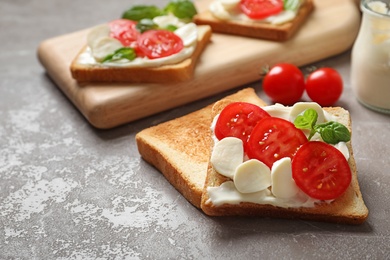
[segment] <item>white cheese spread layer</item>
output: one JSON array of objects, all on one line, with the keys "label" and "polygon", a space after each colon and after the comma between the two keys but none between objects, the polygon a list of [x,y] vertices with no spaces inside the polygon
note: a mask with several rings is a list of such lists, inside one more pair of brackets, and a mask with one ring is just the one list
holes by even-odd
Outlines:
[{"label": "white cheese spread layer", "polygon": [[268,23],[276,25],[281,24],[288,22],[292,20],[296,17],[297,13],[296,11],[289,10],[285,10],[278,14],[270,16],[264,19],[256,20],[250,18],[243,13],[239,10],[239,6],[240,0],[215,0],[210,4],[209,9],[213,16],[221,20],[249,21],[259,23]]},{"label": "white cheese spread layer", "polygon": [[[291,162],[290,157],[282,158],[274,163],[271,169],[261,162],[254,159],[248,160],[243,151],[243,144],[241,140],[233,137],[229,137],[219,140],[215,137],[214,130],[218,115],[214,119],[211,128],[213,133],[214,147],[212,152],[210,161],[217,172],[232,179],[217,187],[208,187],[209,201],[218,206],[226,203],[231,204],[237,204],[241,202],[249,202],[261,204],[267,204],[275,206],[287,208],[292,207],[314,207],[316,203],[329,203],[333,200],[323,201],[312,198],[299,189],[292,177]],[[330,121],[334,121],[338,122],[338,118],[326,112],[317,103],[311,102],[300,102],[291,107],[289,107],[279,104],[263,107],[262,108],[272,116],[281,118],[293,122],[295,118],[309,108],[316,110],[318,114],[318,123],[322,123]],[[341,151],[348,161],[349,155],[349,151],[345,142],[340,142],[334,146]],[[311,140],[323,141],[320,135],[315,135]]]},{"label": "white cheese spread layer", "polygon": [[184,47],[180,52],[166,57],[154,59],[150,59],[146,57],[137,57],[133,60],[121,59],[102,63],[98,61],[101,60],[118,49],[124,47],[119,41],[113,38],[109,37],[110,30],[108,25],[101,25],[92,29],[87,38],[88,46],[84,52],[79,55],[78,62],[79,64],[103,67],[156,67],[166,65],[176,64],[190,57],[195,51],[198,39],[198,27],[193,23],[184,24],[178,21],[176,17],[166,16],[162,17],[158,17],[154,18],[154,22],[160,26],[163,26],[167,24],[172,24],[180,27],[173,32],[183,40]]}]

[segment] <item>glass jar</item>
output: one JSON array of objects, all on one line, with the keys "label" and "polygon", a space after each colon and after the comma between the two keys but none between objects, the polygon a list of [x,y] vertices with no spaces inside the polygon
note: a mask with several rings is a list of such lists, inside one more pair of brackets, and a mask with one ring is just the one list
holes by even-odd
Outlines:
[{"label": "glass jar", "polygon": [[390,114],[390,12],[390,0],[362,0],[360,6],[362,13],[362,20],[359,33],[352,50],[351,65],[351,87],[359,102],[367,107],[377,111]]}]

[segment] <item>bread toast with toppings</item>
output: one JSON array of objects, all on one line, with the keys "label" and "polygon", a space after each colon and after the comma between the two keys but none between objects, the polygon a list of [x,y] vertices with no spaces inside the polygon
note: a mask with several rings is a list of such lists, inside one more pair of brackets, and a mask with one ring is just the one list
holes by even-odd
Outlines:
[{"label": "bread toast with toppings", "polygon": [[299,29],[314,9],[314,5],[313,0],[304,0],[299,9],[294,19],[290,21],[280,24],[274,24],[262,22],[255,22],[247,20],[222,20],[217,18],[208,10],[195,15],[194,22],[199,25],[210,25],[213,31],[214,32],[234,35],[255,38],[277,41],[285,41],[291,38]]},{"label": "bread toast with toppings", "polygon": [[[200,209],[201,198],[205,181],[210,153],[211,140],[210,135],[211,114],[212,104],[206,107],[181,117],[143,130],[136,135],[136,140],[139,152],[144,160],[148,162],[160,171],[171,184],[191,203]],[[227,97],[228,99],[236,101],[244,101],[256,104],[263,107],[265,104],[255,93],[253,89],[247,88]]]},{"label": "bread toast with toppings", "polygon": [[[231,179],[223,176],[216,171],[210,162],[208,166],[206,181],[203,192],[201,204],[201,208],[207,215],[216,216],[252,216],[282,218],[295,218],[299,219],[350,224],[360,224],[364,222],[368,215],[368,210],[363,200],[358,181],[357,171],[351,143],[350,140],[347,144],[350,155],[348,161],[352,175],[352,179],[350,184],[346,191],[339,197],[328,203],[315,204],[314,207],[290,207],[288,208],[275,206],[267,204],[262,204],[247,202],[241,202],[237,204],[230,204],[226,203],[217,206],[212,203],[209,196],[208,187],[218,187],[223,183]],[[340,107],[323,108],[324,110],[332,115],[337,117],[339,122],[346,126],[351,133],[351,119],[348,111]],[[232,102],[224,100],[216,103],[212,109],[212,117],[216,116],[222,111],[224,107]]]},{"label": "bread toast with toppings", "polygon": [[155,67],[131,67],[119,66],[115,67],[105,66],[101,64],[96,65],[92,64],[85,64],[79,61],[82,59],[82,54],[86,51],[87,47],[85,46],[72,61],[70,68],[72,76],[75,80],[82,83],[89,82],[114,82],[145,83],[162,83],[186,81],[192,78],[195,66],[201,54],[210,40],[212,33],[210,26],[204,25],[202,26],[197,26],[198,32],[197,44],[194,51],[190,57],[176,64],[162,65]]},{"label": "bread toast with toppings", "polygon": [[[348,224],[362,224],[368,216],[368,210],[363,200],[358,181],[356,166],[353,154],[351,143],[346,143],[350,153],[349,163],[352,173],[352,180],[349,187],[345,193],[330,204],[320,205],[313,208],[283,208],[270,205],[249,203],[231,204],[224,204],[220,206],[216,206],[209,202],[207,187],[212,186],[217,186],[229,179],[215,171],[209,162],[213,145],[211,126],[213,118],[228,104],[235,101],[242,101],[251,103],[261,106],[266,106],[265,102],[258,97],[253,89],[249,88],[240,91],[204,108],[186,115],[143,130],[136,135],[136,140],[139,152],[143,159],[158,169],[171,184],[194,206],[203,210],[209,216],[251,216],[285,218],[293,218],[309,220],[341,223]],[[341,123],[351,129],[351,121],[348,111],[336,106],[335,108],[326,108],[326,111],[341,118]]]}]

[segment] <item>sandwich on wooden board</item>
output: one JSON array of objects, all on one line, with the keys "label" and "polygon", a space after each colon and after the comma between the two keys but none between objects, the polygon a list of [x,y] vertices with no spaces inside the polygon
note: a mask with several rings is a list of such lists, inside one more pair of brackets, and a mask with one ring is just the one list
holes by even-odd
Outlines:
[{"label": "sandwich on wooden board", "polygon": [[[269,113],[271,119],[277,116],[289,117],[292,108],[268,106],[258,97],[253,89],[249,88],[240,91],[202,109],[181,117],[143,130],[136,135],[138,149],[143,159],[158,169],[171,184],[192,204],[211,216],[251,216],[300,219],[348,224],[362,224],[368,216],[368,210],[363,200],[358,181],[357,171],[350,140],[343,142],[336,148],[322,141],[319,133],[315,134],[312,140],[303,142],[316,145],[321,143],[326,146],[325,150],[330,149],[330,155],[336,150],[343,152],[336,152],[336,161],[340,160],[341,153],[345,162],[337,168],[349,166],[341,181],[336,178],[334,182],[341,183],[340,188],[336,188],[337,197],[331,198],[330,192],[318,196],[314,192],[316,199],[307,195],[305,185],[298,186],[292,176],[291,164],[301,166],[297,162],[314,160],[310,154],[303,151],[311,148],[302,149],[301,158],[307,156],[307,160],[297,160],[289,158],[284,158],[274,167],[270,165],[261,165],[262,169],[267,168],[261,177],[254,177],[247,173],[240,170],[235,179],[234,173],[226,173],[224,168],[253,168],[247,164],[259,164],[259,160],[238,155],[241,167],[231,166],[230,161],[237,161],[237,146],[230,144],[229,149],[222,148],[225,152],[224,156],[215,155],[215,150],[221,151],[221,146],[216,149],[216,144],[225,138],[218,140],[213,132],[215,122],[214,117],[220,114],[227,105],[240,102],[253,104],[262,108]],[[318,122],[327,123],[330,119],[335,120],[351,132],[351,124],[349,112],[339,107],[319,109],[318,105],[311,103],[307,106],[319,112]],[[262,188],[252,185],[255,179]],[[293,114],[305,107],[302,103],[300,108],[294,110]],[[235,156],[228,158],[229,152]],[[284,180],[281,185],[279,180]]]},{"label": "sandwich on wooden board", "polygon": [[209,25],[197,25],[192,22],[192,18],[197,12],[193,4],[188,0],[181,1],[171,1],[162,9],[152,5],[137,5],[124,12],[122,18],[92,28],[87,35],[86,44],[73,60],[70,67],[72,77],[79,82],[119,82],[142,83],[161,83],[185,81],[191,79],[198,59],[211,37],[212,32]]},{"label": "sandwich on wooden board", "polygon": [[202,25],[211,25],[213,32],[277,41],[285,41],[291,38],[299,29],[309,16],[314,9],[314,5],[313,0],[210,0],[209,9],[194,16],[195,23]]}]

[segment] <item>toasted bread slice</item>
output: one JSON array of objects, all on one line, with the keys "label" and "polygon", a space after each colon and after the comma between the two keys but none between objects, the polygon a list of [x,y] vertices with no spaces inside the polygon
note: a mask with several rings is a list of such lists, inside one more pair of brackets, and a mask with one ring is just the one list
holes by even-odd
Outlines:
[{"label": "toasted bread slice", "polygon": [[199,25],[211,25],[213,32],[236,35],[248,37],[264,39],[276,41],[285,41],[292,37],[314,9],[313,0],[305,0],[298,11],[297,16],[292,21],[277,25],[275,25],[268,23],[264,23],[248,21],[224,20],[217,19],[210,11],[201,12],[194,17],[194,22]]},{"label": "toasted bread slice", "polygon": [[[144,160],[148,162],[158,169],[166,178],[190,203],[199,208],[202,194],[207,172],[211,143],[210,135],[211,113],[212,105],[209,106],[184,116],[146,129],[140,132],[136,136],[136,140],[139,152]],[[227,97],[228,99],[236,101],[244,101],[256,104],[260,106],[266,105],[256,94],[253,89],[247,88]]]},{"label": "toasted bread slice", "polygon": [[165,65],[157,67],[111,67],[99,65],[84,64],[80,63],[80,55],[85,52],[87,47],[84,47],[78,54],[72,62],[70,68],[72,76],[75,79],[79,82],[120,82],[143,83],[159,83],[176,82],[188,80],[192,78],[194,69],[197,61],[202,52],[210,40],[212,33],[210,26],[204,25],[206,26],[197,26],[198,32],[198,41],[194,53],[188,58],[177,64]]},{"label": "toasted bread slice", "polygon": [[[363,200],[358,181],[357,171],[352,149],[351,142],[348,142],[347,145],[350,155],[348,162],[352,172],[352,180],[350,185],[347,189],[345,193],[330,203],[317,204],[313,207],[288,208],[278,207],[266,204],[262,204],[243,202],[236,204],[224,204],[217,206],[212,203],[209,199],[208,187],[217,187],[230,179],[219,174],[210,163],[207,170],[207,176],[202,197],[201,208],[206,214],[213,216],[253,216],[283,218],[296,218],[308,220],[331,222],[350,224],[360,224],[364,222],[368,215],[368,210]],[[340,123],[344,124],[351,132],[351,119],[348,111],[338,107],[324,109],[328,112],[340,118]],[[216,103],[212,110],[212,115],[216,117],[229,102],[224,101]]]}]

